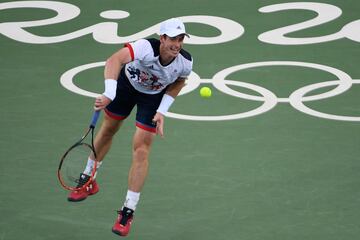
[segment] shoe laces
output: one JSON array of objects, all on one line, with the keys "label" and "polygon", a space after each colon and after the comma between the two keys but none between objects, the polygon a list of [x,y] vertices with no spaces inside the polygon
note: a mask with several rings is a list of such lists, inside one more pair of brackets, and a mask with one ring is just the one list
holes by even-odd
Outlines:
[{"label": "shoe laces", "polygon": [[133,215],[134,211],[133,210],[126,207],[125,206],[122,210],[118,210],[117,213],[121,215],[121,219],[119,223],[124,226],[128,223],[129,219],[131,219]]},{"label": "shoe laces", "polygon": [[78,184],[77,187],[77,188],[81,187],[89,181],[90,176],[89,176],[85,174],[81,173],[79,179],[76,180]]}]

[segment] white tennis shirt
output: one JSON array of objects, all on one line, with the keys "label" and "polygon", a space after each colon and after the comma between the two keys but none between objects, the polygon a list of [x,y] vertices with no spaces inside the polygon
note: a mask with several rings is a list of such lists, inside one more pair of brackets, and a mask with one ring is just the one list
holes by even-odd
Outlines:
[{"label": "white tennis shirt", "polygon": [[159,60],[159,55],[160,41],[156,39],[141,39],[131,43],[126,44],[130,51],[133,60],[125,65],[125,74],[134,88],[139,91],[148,94],[155,94],[160,92],[170,84],[176,81],[179,77],[186,78],[191,74],[193,62],[191,55],[186,51],[182,49],[175,59],[169,64],[165,66],[162,65]]}]

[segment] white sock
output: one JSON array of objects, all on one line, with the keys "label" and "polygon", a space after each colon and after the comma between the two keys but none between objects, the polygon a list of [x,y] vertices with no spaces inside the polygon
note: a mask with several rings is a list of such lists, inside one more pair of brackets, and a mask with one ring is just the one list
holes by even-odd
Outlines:
[{"label": "white sock", "polygon": [[140,196],[140,192],[134,192],[130,190],[127,191],[126,199],[124,203],[124,207],[130,208],[131,209],[135,211],[136,207],[136,206],[138,203]]},{"label": "white sock", "polygon": [[[83,173],[89,176],[91,176],[93,169],[93,167],[95,163],[95,161],[89,158],[88,159],[87,164],[85,170],[84,169]],[[95,171],[94,180],[96,176],[97,175],[97,171],[101,165],[103,163],[101,162],[97,162],[96,173]]]}]

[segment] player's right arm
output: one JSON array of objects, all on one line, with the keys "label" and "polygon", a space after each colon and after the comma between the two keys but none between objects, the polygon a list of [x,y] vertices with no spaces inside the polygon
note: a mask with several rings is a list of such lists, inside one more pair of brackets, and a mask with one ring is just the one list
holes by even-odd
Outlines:
[{"label": "player's right arm", "polygon": [[104,76],[105,79],[112,79],[117,80],[121,69],[125,64],[133,60],[131,54],[129,47],[124,47],[115,53],[107,59],[105,67]]},{"label": "player's right arm", "polygon": [[122,67],[127,63],[133,60],[132,56],[131,51],[128,47],[124,47],[116,52],[107,59],[104,72],[105,84],[105,90],[103,94],[98,96],[95,100],[94,109],[98,111],[99,110],[103,109],[115,98],[116,94],[117,80],[119,76]]}]

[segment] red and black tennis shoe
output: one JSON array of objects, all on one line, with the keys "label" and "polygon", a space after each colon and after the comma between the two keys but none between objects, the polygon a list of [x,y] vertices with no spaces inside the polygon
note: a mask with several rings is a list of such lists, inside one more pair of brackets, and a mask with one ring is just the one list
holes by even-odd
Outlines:
[{"label": "red and black tennis shoe", "polygon": [[125,207],[120,211],[118,211],[118,216],[116,221],[113,227],[112,228],[112,232],[121,236],[127,236],[130,230],[133,219],[133,215],[134,211],[131,209]]},{"label": "red and black tennis shoe", "polygon": [[[96,194],[99,190],[99,188],[95,180],[92,180],[89,185],[82,189],[77,191],[71,191],[68,196],[68,201],[76,202],[84,200],[90,195],[92,195]],[[78,186],[76,187],[80,187],[87,183],[90,177],[91,176],[89,176],[85,174],[80,174]]]}]

